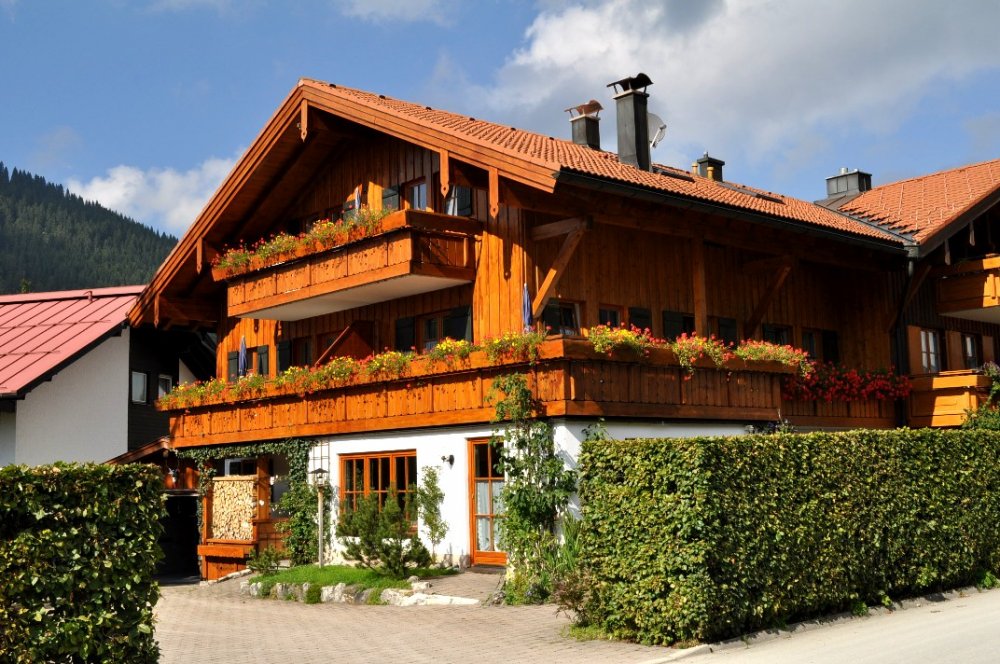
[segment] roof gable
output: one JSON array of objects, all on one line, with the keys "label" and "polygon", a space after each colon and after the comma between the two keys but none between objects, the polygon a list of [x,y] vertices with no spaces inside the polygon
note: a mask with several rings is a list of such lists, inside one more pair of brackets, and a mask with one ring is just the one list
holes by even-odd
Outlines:
[{"label": "roof gable", "polygon": [[935,237],[953,225],[959,227],[977,217],[982,203],[992,203],[991,199],[1000,196],[1000,160],[993,160],[887,184],[872,189],[841,205],[839,209],[843,212],[869,220],[893,231],[908,235],[921,244],[933,243]]}]

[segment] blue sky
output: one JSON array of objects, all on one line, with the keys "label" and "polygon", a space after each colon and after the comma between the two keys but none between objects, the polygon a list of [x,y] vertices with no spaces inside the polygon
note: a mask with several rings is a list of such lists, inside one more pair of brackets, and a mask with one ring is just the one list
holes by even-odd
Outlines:
[{"label": "blue sky", "polygon": [[952,0],[946,3],[917,0],[589,0],[578,2],[511,0],[243,0],[0,0],[0,161],[35,172],[159,229],[180,235],[300,76],[317,78],[559,136],[569,136],[566,108],[596,97],[604,106],[604,148],[614,149],[613,106],[606,83],[642,71],[652,77],[650,108],[668,122],[668,136],[653,153],[656,161],[684,167],[706,150],[727,162],[725,178],[811,200],[824,196],[824,178],[843,166],[871,171],[877,184],[1000,156],[1000,3],[990,0]]}]

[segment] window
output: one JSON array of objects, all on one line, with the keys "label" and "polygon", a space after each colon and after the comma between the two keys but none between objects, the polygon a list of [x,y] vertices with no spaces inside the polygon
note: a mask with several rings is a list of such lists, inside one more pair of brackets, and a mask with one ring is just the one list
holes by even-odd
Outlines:
[{"label": "window", "polygon": [[308,366],[312,364],[312,347],[311,340],[307,337],[301,337],[292,340],[291,349],[291,363],[295,366]]},{"label": "window", "polygon": [[921,329],[920,334],[921,360],[921,368],[923,373],[937,373],[941,370],[940,359],[940,333],[935,330]]},{"label": "window", "polygon": [[471,216],[474,214],[472,200],[473,200],[471,188],[458,185],[453,185],[449,190],[445,203],[445,214],[456,216]]},{"label": "window", "polygon": [[966,369],[977,369],[981,363],[981,339],[979,335],[969,334],[962,334],[961,339],[961,344],[963,360],[963,367]]},{"label": "window", "polygon": [[662,315],[664,332],[664,338],[669,341],[675,339],[683,334],[691,335],[695,332],[694,318],[691,314],[673,311],[663,311]]},{"label": "window", "polygon": [[619,327],[621,323],[622,315],[621,307],[610,305],[601,305],[599,312],[599,323],[611,327]]},{"label": "window", "polygon": [[396,210],[400,209],[400,198],[398,189],[394,187],[387,187],[382,189],[382,210]]},{"label": "window", "polygon": [[148,399],[148,388],[147,390],[148,377],[145,372],[135,371],[131,371],[131,389],[130,394],[132,403],[147,403]]},{"label": "window", "polygon": [[171,376],[161,374],[158,376],[157,393],[158,399],[170,393],[173,387],[173,380]]},{"label": "window", "polygon": [[543,311],[542,318],[544,323],[549,329],[550,333],[564,335],[575,335],[579,334],[579,327],[576,303],[560,301],[550,301]]},{"label": "window", "polygon": [[255,349],[256,359],[254,365],[256,373],[261,376],[267,376],[270,374],[269,365],[269,347],[265,345],[259,346]]},{"label": "window", "polygon": [[802,349],[806,351],[812,359],[822,362],[836,363],[840,362],[839,349],[839,338],[837,332],[826,330],[804,329],[802,333]]},{"label": "window", "polygon": [[402,452],[382,453],[358,455],[344,455],[340,456],[341,468],[341,500],[342,510],[355,510],[360,496],[377,495],[380,506],[384,505],[390,490],[395,490],[400,506],[405,506],[411,491],[417,484],[416,452],[411,450]]},{"label": "window", "polygon": [[255,458],[231,458],[225,459],[218,470],[218,475],[223,476],[251,476],[257,474],[257,462]]},{"label": "window", "polygon": [[762,336],[763,340],[777,345],[790,345],[792,337],[791,334],[791,328],[788,326],[773,324],[762,324]]},{"label": "window", "polygon": [[423,210],[427,209],[427,187],[425,179],[421,179],[404,185],[404,196],[407,209]]},{"label": "window", "polygon": [[419,341],[419,348],[425,351],[435,347],[440,340],[444,337],[444,314],[435,314],[420,318],[418,327]]}]

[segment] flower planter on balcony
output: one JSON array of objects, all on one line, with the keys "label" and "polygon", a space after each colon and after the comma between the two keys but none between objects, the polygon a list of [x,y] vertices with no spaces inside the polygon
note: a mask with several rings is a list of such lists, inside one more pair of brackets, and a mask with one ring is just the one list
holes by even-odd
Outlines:
[{"label": "flower planter on balcony", "polygon": [[471,220],[426,212],[407,210],[391,214],[382,220],[375,234],[351,233],[345,243],[329,246],[320,243],[271,257],[267,264],[251,262],[250,269],[232,270],[213,269],[213,278],[227,281],[228,316],[292,321],[472,282],[475,278],[475,235],[480,232],[481,224]]},{"label": "flower planter on balcony", "polygon": [[747,363],[738,360],[718,370],[714,365],[698,368],[692,375],[682,368],[669,350],[657,349],[642,361],[611,358],[594,352],[589,342],[576,339],[552,339],[540,345],[538,361],[531,365],[523,358],[492,364],[480,350],[450,363],[425,357],[414,359],[403,376],[388,378],[357,376],[348,383],[321,386],[308,393],[296,393],[293,387],[269,385],[261,394],[238,398],[226,391],[199,404],[171,410],[171,434],[175,447],[433,426],[490,422],[494,414],[487,397],[495,377],[515,371],[528,373],[532,390],[548,416],[594,416],[678,419],[717,419],[745,422],[776,419],[781,405],[781,378],[792,370],[776,363]]}]

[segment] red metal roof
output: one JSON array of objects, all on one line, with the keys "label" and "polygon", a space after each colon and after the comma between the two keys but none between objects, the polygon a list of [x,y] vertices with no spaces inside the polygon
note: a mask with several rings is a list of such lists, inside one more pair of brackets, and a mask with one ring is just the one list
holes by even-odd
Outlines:
[{"label": "red metal roof", "polygon": [[36,382],[49,376],[73,360],[93,344],[112,332],[126,321],[126,315],[144,287],[140,286],[120,287],[0,296],[0,397],[21,396],[32,388]]},{"label": "red metal roof", "polygon": [[883,185],[872,189],[851,200],[840,207],[842,212],[865,218],[894,231],[911,235],[917,242],[921,242],[960,217],[965,211],[1000,188],[1000,160],[993,160]]}]

